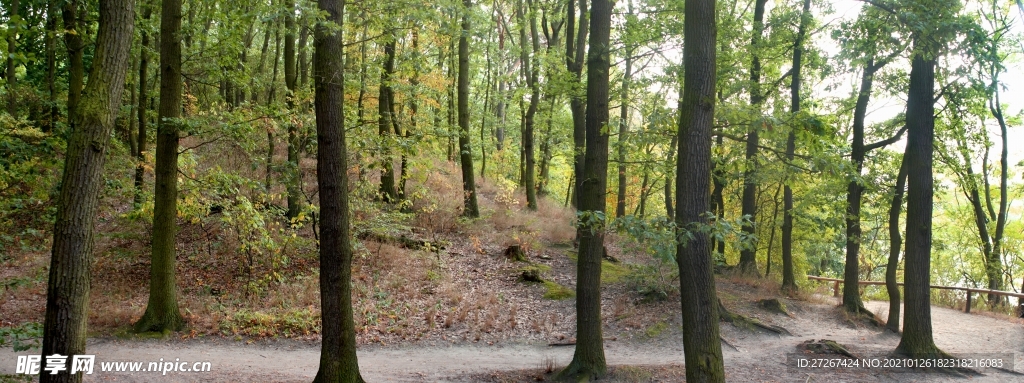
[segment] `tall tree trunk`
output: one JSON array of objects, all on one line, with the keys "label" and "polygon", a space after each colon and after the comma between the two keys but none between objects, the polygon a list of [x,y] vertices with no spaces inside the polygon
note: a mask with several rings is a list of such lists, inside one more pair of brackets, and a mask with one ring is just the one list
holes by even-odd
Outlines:
[{"label": "tall tree trunk", "polygon": [[[930,270],[933,199],[933,174],[932,170],[934,130],[934,72],[936,61],[934,43],[923,43],[923,38],[915,35],[914,52],[921,52],[913,54],[907,105],[907,117],[908,135],[905,159],[908,173],[905,267],[904,277],[906,297],[903,334],[895,352],[917,357],[928,356],[934,357],[943,353],[935,346],[933,337],[930,298]],[[921,53],[922,45],[932,47]]]},{"label": "tall tree trunk", "polygon": [[[42,349],[43,355],[60,354],[72,358],[86,353],[88,305],[90,293],[90,267],[92,263],[93,230],[99,196],[104,184],[102,176],[107,150],[119,107],[129,61],[134,25],[134,0],[106,0],[99,3],[99,21],[96,47],[89,84],[81,113],[76,116],[78,128],[71,133],[65,157],[65,164],[58,198],[50,265],[48,273],[46,308]],[[43,374],[39,375],[41,382],[81,382],[83,373]]]},{"label": "tall tree trunk", "polygon": [[57,14],[57,0],[47,0],[46,5],[46,37],[45,41],[46,47],[47,83],[49,108],[48,115],[48,121],[42,128],[44,133],[52,131],[59,119],[59,110],[57,107],[56,82],[56,54]]},{"label": "tall tree trunk", "polygon": [[527,204],[528,210],[537,211],[536,181],[535,172],[536,167],[534,133],[535,118],[538,107],[540,95],[539,78],[538,73],[540,69],[538,56],[540,49],[535,11],[532,0],[527,0],[529,4],[529,24],[531,44],[527,44],[526,27],[526,13],[521,0],[517,10],[520,27],[521,57],[523,76],[530,89],[530,100],[524,116],[523,133],[522,137],[524,162],[524,186],[526,190]]},{"label": "tall tree trunk", "polygon": [[17,100],[15,88],[16,86],[16,75],[14,58],[17,51],[17,41],[18,29],[16,20],[20,18],[19,12],[20,4],[20,0],[9,0],[8,4],[9,8],[7,14],[8,18],[7,31],[7,42],[8,44],[5,75],[7,92],[7,111],[13,117],[17,118]]},{"label": "tall tree trunk", "polygon": [[[582,82],[582,70],[586,53],[586,44],[589,26],[588,19],[589,14],[586,0],[567,0],[566,66],[574,81],[574,88]],[[584,170],[586,139],[586,101],[575,88],[570,97],[570,108],[573,120],[573,171],[575,183],[573,187],[572,202],[572,207],[578,207],[578,195],[581,189],[584,177]],[[578,21],[575,4],[578,1],[579,15]]]},{"label": "tall tree trunk", "polygon": [[[276,98],[277,79],[281,46],[281,37],[278,28],[275,28],[274,33],[275,37],[272,76],[267,88],[267,94],[266,107],[272,106]],[[264,188],[269,195],[272,185],[272,179],[274,163],[273,158],[276,150],[275,145],[274,129],[269,126],[267,130],[268,150],[266,160],[266,164]]]},{"label": "tall tree trunk", "polygon": [[[286,178],[287,199],[287,217],[291,219],[297,217],[301,209],[302,201],[301,193],[302,193],[300,161],[298,126],[290,119],[286,123],[288,136],[287,145],[287,152],[288,170]],[[284,33],[284,73],[286,86],[288,93],[286,98],[289,114],[294,113],[297,83],[295,33],[294,0],[285,0],[286,7]]]},{"label": "tall tree trunk", "polygon": [[[744,187],[742,194],[742,216],[749,216],[750,223],[743,225],[743,231],[749,235],[754,235],[756,231],[755,224],[757,220],[757,205],[756,194],[757,186],[756,173],[758,165],[757,154],[759,143],[759,129],[760,109],[764,98],[760,87],[761,71],[759,52],[764,30],[764,19],[765,7],[767,0],[755,0],[754,23],[750,47],[752,60],[749,78],[750,83],[749,88],[751,106],[756,112],[755,119],[751,124],[747,135],[745,157]],[[758,274],[756,259],[756,244],[741,248],[739,268],[743,274],[757,276]]]},{"label": "tall tree trunk", "polygon": [[317,134],[317,178],[320,199],[321,241],[319,252],[322,323],[322,339],[319,368],[313,382],[363,382],[358,367],[354,319],[351,297],[351,271],[352,253],[349,214],[346,137],[344,123],[344,87],[343,24],[344,0],[318,0],[319,10],[326,14],[326,23],[318,23],[314,32],[314,50],[313,69],[315,93],[314,100]]},{"label": "tall tree trunk", "polygon": [[145,313],[134,325],[135,332],[153,331],[158,332],[179,330],[185,325],[177,303],[176,278],[176,237],[178,158],[179,133],[176,119],[180,117],[182,108],[181,45],[180,35],[182,16],[182,0],[163,0],[161,4],[160,47],[160,94],[155,163],[155,187],[149,296]]},{"label": "tall tree trunk", "polygon": [[[617,171],[618,175],[617,182],[616,218],[624,216],[626,211],[627,171],[626,161],[627,143],[627,136],[629,128],[629,110],[631,77],[632,77],[633,48],[629,42],[624,41],[625,66],[623,74],[620,98],[619,121],[619,126],[617,142]],[[633,4],[632,0],[627,0],[627,24],[633,15]],[[623,28],[630,28],[628,25]]]},{"label": "tall tree trunk", "polygon": [[457,80],[458,102],[458,114],[459,136],[458,140],[464,193],[464,215],[473,218],[479,217],[479,213],[473,169],[472,152],[470,143],[469,110],[469,46],[468,35],[470,31],[470,13],[473,7],[472,0],[463,0],[464,7],[462,17],[460,38],[458,44],[458,73]]},{"label": "tall tree trunk", "polygon": [[854,174],[848,184],[848,188],[846,216],[846,256],[843,292],[843,306],[850,313],[868,312],[864,308],[859,293],[859,250],[861,237],[860,218],[860,209],[863,187],[860,183],[860,177],[866,152],[864,142],[864,129],[867,106],[872,91],[873,77],[876,66],[873,59],[868,59],[862,77],[854,114],[851,160],[854,164]]},{"label": "tall tree trunk", "polygon": [[608,155],[608,134],[606,128],[609,118],[609,78],[611,13],[614,6],[610,0],[594,0],[590,12],[590,51],[587,58],[586,133],[584,172],[578,196],[579,213],[591,217],[578,227],[579,250],[577,265],[576,308],[577,318],[577,344],[572,361],[558,376],[563,379],[570,378],[582,381],[599,378],[606,373],[606,361],[603,347],[601,307],[601,261],[603,257],[606,203]]},{"label": "tall tree trunk", "polygon": [[66,33],[63,34],[68,53],[68,79],[67,119],[72,130],[74,130],[77,110],[84,84],[84,53],[85,45],[83,37],[85,31],[81,30],[78,21],[78,16],[81,6],[80,0],[70,0],[62,4],[62,17]]},{"label": "tall tree trunk", "polygon": [[[781,242],[782,252],[783,281],[781,287],[782,291],[787,293],[796,291],[797,287],[795,280],[792,251],[793,215],[794,202],[792,188],[790,184],[792,178],[787,173],[787,180],[784,187],[783,206],[784,213]],[[791,84],[791,112],[795,117],[801,110],[802,64],[803,47],[806,36],[806,30],[811,21],[810,0],[804,0],[801,15],[801,19],[794,47]],[[795,129],[791,129],[787,137],[786,154],[787,161],[793,161],[795,154]]]},{"label": "tall tree trunk", "polygon": [[716,24],[714,0],[689,0],[685,5],[686,20],[695,20],[684,25],[684,81],[683,106],[680,111],[679,128],[680,145],[676,178],[677,228],[693,233],[690,240],[678,243],[676,259],[678,264],[682,310],[684,352],[686,368],[686,381],[691,382],[724,382],[724,367],[720,341],[718,301],[715,289],[712,255],[713,243],[709,235],[702,233],[698,228],[709,223],[706,213],[709,206],[709,184],[711,180],[711,151],[716,79]]},{"label": "tall tree trunk", "polygon": [[397,203],[398,199],[394,176],[393,159],[390,146],[393,144],[392,125],[395,117],[392,113],[393,91],[391,85],[391,78],[394,72],[396,44],[396,38],[391,27],[387,26],[384,33],[384,57],[379,88],[378,107],[378,133],[381,144],[381,172],[379,190],[380,198],[389,203]]},{"label": "tall tree trunk", "polygon": [[[137,150],[135,154],[137,162],[134,177],[134,204],[136,208],[140,207],[143,201],[142,192],[144,178],[146,145],[147,141],[148,121],[147,114],[149,107],[148,101],[149,95],[148,72],[149,58],[148,51],[150,43],[148,31],[144,27],[141,31],[141,45],[139,57],[138,90],[139,94],[137,116],[138,121],[137,144]],[[152,9],[149,5],[144,3],[143,6],[143,19],[142,23],[148,23],[151,17]]]},{"label": "tall tree trunk", "polygon": [[907,161],[901,159],[901,166],[898,174],[893,197],[889,211],[888,227],[890,238],[890,246],[886,272],[886,287],[889,298],[889,310],[886,328],[897,334],[900,330],[900,320],[901,300],[897,277],[897,270],[899,266],[899,259],[902,247],[902,240],[899,223],[907,177]]},{"label": "tall tree trunk", "polygon": [[[989,67],[992,84],[988,102],[990,112],[999,124],[1001,135],[999,202],[999,209],[996,215],[996,223],[993,241],[993,249],[991,255],[987,260],[990,269],[999,269],[1000,278],[990,278],[989,290],[1002,290],[1004,286],[1002,278],[1002,268],[1003,240],[1007,218],[1009,196],[1007,191],[1008,185],[1008,150],[1007,125],[1003,113],[1000,97],[999,73],[1003,70],[997,62],[992,62]],[[987,297],[991,304],[1004,304],[1004,298],[991,294]],[[998,51],[998,44],[993,43],[990,48],[990,57],[996,58],[1000,57]],[[1020,306],[1024,310],[1024,299],[1020,299]],[[986,187],[986,195],[989,195],[990,188]],[[987,182],[987,168],[985,172]],[[1020,0],[1017,5],[1021,5]]]}]

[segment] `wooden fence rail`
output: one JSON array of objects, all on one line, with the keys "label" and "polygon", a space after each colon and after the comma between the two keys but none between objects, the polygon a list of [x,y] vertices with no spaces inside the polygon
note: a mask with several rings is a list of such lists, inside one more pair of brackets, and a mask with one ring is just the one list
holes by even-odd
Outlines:
[{"label": "wooden fence rail", "polygon": [[[966,291],[967,300],[965,312],[970,314],[973,293],[979,293],[1004,296],[1013,297],[1024,299],[1024,294],[1004,291],[962,287],[946,286],[931,285],[930,288],[935,289],[953,290]],[[808,276],[808,279],[829,282],[833,282],[834,296],[840,298],[840,284],[844,282],[842,279],[813,276]],[[885,282],[879,281],[859,281],[859,285],[885,285]],[[903,286],[902,282],[897,285]]]}]

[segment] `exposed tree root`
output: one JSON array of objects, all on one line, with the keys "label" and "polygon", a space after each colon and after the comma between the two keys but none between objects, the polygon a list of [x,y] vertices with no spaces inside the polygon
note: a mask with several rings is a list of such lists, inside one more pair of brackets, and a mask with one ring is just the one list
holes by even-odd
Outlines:
[{"label": "exposed tree root", "polygon": [[786,305],[778,299],[762,299],[757,302],[760,307],[768,311],[776,313],[785,315],[790,317],[794,317],[787,309]]},{"label": "exposed tree root", "polygon": [[781,335],[792,335],[788,330],[782,327],[773,325],[766,324],[754,318],[752,318],[731,312],[725,308],[720,299],[719,300],[719,310],[720,320],[730,323],[737,327],[753,330],[755,327],[765,331]]},{"label": "exposed tree root", "polygon": [[820,340],[808,340],[801,343],[798,347],[815,354],[834,354],[843,355],[850,358],[856,359],[860,359],[860,357],[852,353],[844,346],[832,340],[826,339],[822,339]]},{"label": "exposed tree root", "polygon": [[864,307],[862,304],[858,303],[855,308],[851,309],[845,305],[841,306],[845,313],[849,315],[846,319],[855,325],[856,325],[857,321],[861,321],[866,322],[876,327],[885,327],[885,321],[880,318],[874,313]]}]

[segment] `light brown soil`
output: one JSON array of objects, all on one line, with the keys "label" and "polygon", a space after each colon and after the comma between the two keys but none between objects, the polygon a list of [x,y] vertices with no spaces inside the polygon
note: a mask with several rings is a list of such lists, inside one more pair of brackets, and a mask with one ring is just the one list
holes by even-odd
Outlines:
[{"label": "light brown soil", "polygon": [[[824,372],[786,367],[786,354],[798,352],[797,345],[805,340],[827,338],[841,343],[860,356],[884,355],[894,349],[900,338],[879,329],[856,326],[845,319],[833,305],[789,301],[794,318],[773,314],[748,312],[764,321],[785,327],[794,333],[792,337],[755,333],[723,323],[722,334],[736,349],[723,345],[728,382],[818,381],[876,382],[959,381],[963,379],[937,373],[888,373],[878,370],[861,369],[847,372]],[[170,373],[164,376],[159,373],[96,373],[85,381],[185,382],[198,381],[241,381],[300,382],[311,381],[319,364],[319,346],[317,342],[292,341],[259,341],[247,343],[214,338],[208,339],[132,341],[105,338],[91,340],[87,350],[97,356],[97,361],[155,361],[159,360],[208,361],[213,363],[212,373]],[[542,342],[520,343],[512,341],[486,345],[439,342],[392,346],[362,346],[359,351],[359,362],[363,377],[372,382],[423,382],[530,381],[551,376],[543,370],[566,365],[572,357],[573,347],[551,347]],[[1024,371],[1021,347],[1024,343],[1024,326],[1009,321],[942,308],[932,308],[936,342],[945,351],[964,357],[979,353],[1001,353],[1014,355],[1016,371]],[[682,381],[684,372],[681,334],[674,325],[668,331],[647,340],[606,341],[606,353],[609,365],[646,367],[620,369],[618,382],[634,378],[649,381]],[[987,382],[1024,381],[1024,377],[994,370],[983,370],[986,376],[974,377],[970,381]],[[0,351],[0,374],[13,374],[17,355],[8,348]],[[867,307],[877,312],[886,306],[886,302],[867,302]]]}]

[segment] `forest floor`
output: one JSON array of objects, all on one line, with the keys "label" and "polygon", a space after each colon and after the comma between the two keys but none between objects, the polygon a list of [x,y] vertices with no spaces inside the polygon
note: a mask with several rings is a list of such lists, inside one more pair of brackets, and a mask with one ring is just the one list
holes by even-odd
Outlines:
[{"label": "forest floor", "polygon": [[[880,369],[855,369],[829,372],[796,368],[785,363],[787,354],[799,352],[798,346],[802,341],[825,338],[837,341],[859,356],[878,356],[892,352],[899,340],[898,336],[848,322],[830,303],[789,302],[794,317],[754,315],[791,330],[793,336],[758,333],[723,323],[722,334],[735,348],[723,345],[728,382],[911,382],[960,381],[964,379],[937,372],[888,373]],[[262,340],[243,342],[221,338],[153,340],[129,340],[109,337],[91,339],[87,348],[99,361],[154,361],[176,359],[212,362],[212,371],[207,373],[172,372],[165,376],[158,373],[96,373],[85,381],[179,382],[236,381],[309,382],[315,375],[319,361],[319,344],[314,341],[288,340]],[[549,346],[545,343],[508,341],[492,344],[425,342],[406,344],[361,346],[359,350],[360,370],[368,382],[524,382],[550,379],[550,371],[568,363],[574,349],[570,346]],[[932,311],[936,342],[941,349],[961,357],[998,353],[1014,357],[1015,371],[1024,371],[1021,349],[1024,344],[1024,326],[1004,319],[936,307]],[[610,381],[633,382],[682,382],[684,375],[681,332],[673,328],[646,340],[606,341],[606,355],[614,373]],[[987,382],[1024,381],[1024,376],[996,370],[981,370],[985,375],[972,377],[970,381]],[[0,350],[0,374],[13,374],[16,356],[32,352],[14,353],[7,348]],[[887,304],[883,302],[867,302],[868,307],[881,311]]]},{"label": "forest floor", "polygon": [[[551,379],[550,371],[568,364],[573,353],[575,266],[573,211],[542,198],[538,212],[529,212],[514,185],[480,181],[481,220],[461,219],[461,180],[452,164],[422,163],[409,182],[413,214],[382,206],[355,188],[353,204],[354,232],[360,236],[353,265],[353,301],[361,372],[368,381],[409,382],[519,382]],[[315,234],[307,223],[296,229],[272,213],[235,210],[246,205],[234,200],[214,199],[210,206],[193,204],[197,198],[184,198],[177,240],[179,303],[189,327],[165,339],[139,339],[126,332],[146,307],[149,225],[130,208],[130,195],[112,193],[100,201],[90,304],[88,352],[97,356],[97,362],[174,360],[212,362],[211,373],[97,373],[85,381],[177,382],[182,381],[311,381],[319,362],[319,298]],[[727,309],[786,329],[794,336],[782,336],[721,324],[728,382],[813,381],[941,381],[955,378],[935,373],[891,373],[872,368],[840,372],[794,368],[786,364],[787,354],[800,353],[799,345],[806,340],[832,339],[859,356],[878,356],[892,352],[900,338],[846,318],[823,286],[808,285],[798,298],[780,297],[773,278],[750,280],[728,275],[717,276],[719,296]],[[612,232],[607,237],[609,260],[602,265],[602,304],[606,353],[614,382],[684,381],[684,374],[678,286],[674,263],[655,259],[649,245]],[[36,329],[43,319],[49,249],[44,233],[38,243],[7,250],[0,265],[0,329]],[[946,351],[966,358],[982,352],[1014,355],[1016,371],[1024,371],[1024,327],[1018,319],[987,313],[966,314],[937,306],[932,310],[936,343]],[[259,217],[266,230],[267,250],[257,254],[240,250],[253,233],[240,231],[239,217]],[[0,346],[0,382],[13,378],[17,356],[40,352],[36,349],[17,353]],[[790,316],[765,311],[756,302],[767,298],[779,298],[789,308]],[[1024,377],[993,369],[975,381],[1024,381]],[[510,260],[504,253],[511,244],[525,249],[526,262]],[[535,270],[544,283],[522,281],[523,271]],[[886,303],[868,302],[867,307],[884,317]]]}]

